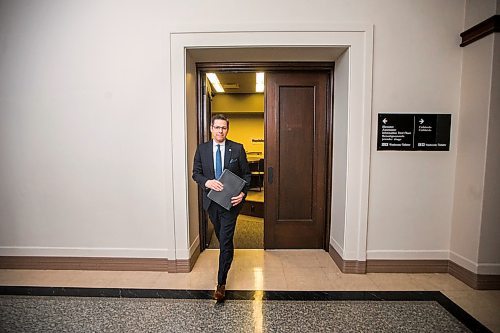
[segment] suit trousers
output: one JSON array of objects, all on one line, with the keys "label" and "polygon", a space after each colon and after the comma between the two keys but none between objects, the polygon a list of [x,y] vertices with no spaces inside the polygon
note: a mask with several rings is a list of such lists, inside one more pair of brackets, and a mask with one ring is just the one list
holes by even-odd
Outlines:
[{"label": "suit trousers", "polygon": [[208,208],[207,212],[213,225],[214,225],[215,233],[220,245],[219,263],[218,272],[218,285],[226,285],[227,276],[234,256],[234,245],[233,240],[236,224],[238,214],[241,209],[242,204],[232,208],[228,211],[213,201]]}]

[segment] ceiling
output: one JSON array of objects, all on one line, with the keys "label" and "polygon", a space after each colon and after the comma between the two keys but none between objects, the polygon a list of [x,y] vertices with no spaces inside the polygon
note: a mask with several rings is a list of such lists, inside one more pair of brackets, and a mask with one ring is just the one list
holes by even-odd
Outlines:
[{"label": "ceiling", "polygon": [[293,62],[297,61],[324,62],[336,61],[338,57],[346,51],[348,47],[342,46],[332,47],[266,47],[236,48],[195,48],[186,50],[187,54],[195,62],[262,62],[279,61],[284,62],[288,61]]},{"label": "ceiling", "polygon": [[256,72],[216,72],[218,78],[226,93],[256,93]]},{"label": "ceiling", "polygon": [[[256,47],[248,48],[244,47],[236,48],[205,48],[187,49],[186,51],[189,57],[195,62],[281,62],[293,62],[298,61],[321,62],[328,62],[335,61],[349,48],[344,46],[332,47]],[[223,86],[226,93],[255,93],[255,72],[216,72],[220,82]],[[231,88],[236,86],[237,84],[238,88]]]}]

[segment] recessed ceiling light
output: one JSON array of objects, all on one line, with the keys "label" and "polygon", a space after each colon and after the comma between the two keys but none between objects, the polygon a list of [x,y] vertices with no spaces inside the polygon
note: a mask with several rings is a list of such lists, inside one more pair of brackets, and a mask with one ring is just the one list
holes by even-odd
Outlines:
[{"label": "recessed ceiling light", "polygon": [[264,72],[257,72],[256,75],[256,92],[263,93],[264,91]]},{"label": "recessed ceiling light", "polygon": [[220,83],[218,78],[216,74],[214,73],[208,73],[206,74],[209,80],[212,84],[215,90],[220,93],[224,92],[224,89]]}]

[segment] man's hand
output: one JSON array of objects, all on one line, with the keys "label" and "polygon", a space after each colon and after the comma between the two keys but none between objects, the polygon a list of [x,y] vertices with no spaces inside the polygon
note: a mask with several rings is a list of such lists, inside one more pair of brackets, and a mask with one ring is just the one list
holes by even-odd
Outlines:
[{"label": "man's hand", "polygon": [[235,206],[241,203],[245,195],[242,191],[238,196],[232,197],[231,200],[232,206]]},{"label": "man's hand", "polygon": [[223,189],[223,185],[220,181],[214,179],[206,181],[205,186],[206,187],[213,190],[218,191],[222,191]]}]

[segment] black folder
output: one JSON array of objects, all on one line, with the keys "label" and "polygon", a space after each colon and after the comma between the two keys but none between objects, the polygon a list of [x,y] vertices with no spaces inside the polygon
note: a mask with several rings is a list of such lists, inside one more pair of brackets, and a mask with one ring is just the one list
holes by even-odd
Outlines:
[{"label": "black folder", "polygon": [[231,198],[236,196],[240,194],[242,190],[245,185],[245,181],[241,178],[226,168],[218,180],[223,184],[223,191],[218,191],[210,190],[207,196],[209,198],[223,207],[227,210],[230,210],[232,206],[231,202]]}]

